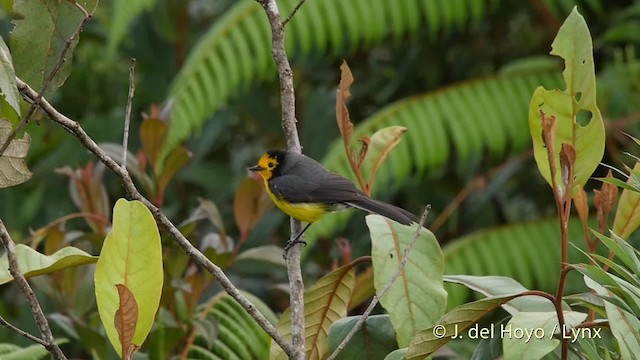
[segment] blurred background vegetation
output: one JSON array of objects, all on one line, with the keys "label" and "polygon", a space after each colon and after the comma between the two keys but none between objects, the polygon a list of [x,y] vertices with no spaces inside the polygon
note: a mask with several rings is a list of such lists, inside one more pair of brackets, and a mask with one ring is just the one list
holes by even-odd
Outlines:
[{"label": "blurred background vegetation", "polygon": [[[511,275],[528,287],[550,290],[556,286],[559,253],[555,207],[549,188],[537,171],[530,148],[527,114],[530,96],[537,86],[562,87],[560,59],[548,55],[551,43],[564,18],[576,4],[592,31],[598,83],[598,103],[607,124],[606,163],[616,166],[634,161],[623,152],[637,153],[636,145],[620,131],[638,136],[640,68],[635,49],[640,42],[640,1],[568,0],[308,0],[287,26],[287,43],[296,85],[298,125],[305,153],[344,175],[350,175],[335,119],[335,96],[341,60],[346,59],[355,77],[349,108],[358,138],[385,126],[402,125],[409,129],[380,172],[374,190],[375,196],[419,214],[425,204],[433,205],[428,223],[443,246],[448,274]],[[270,33],[262,8],[253,0],[102,0],[74,50],[70,78],[48,99],[63,113],[80,122],[98,143],[121,143],[130,58],[137,58],[135,95],[130,149],[135,155],[142,146],[139,139],[142,113],[171,122],[166,152],[181,142],[193,156],[177,173],[163,194],[163,209],[191,240],[227,269],[238,286],[260,296],[276,313],[286,306],[287,297],[281,286],[286,275],[277,258],[254,254],[241,261],[223,245],[225,236],[236,243],[244,242],[238,252],[270,244],[282,246],[288,235],[288,220],[279,211],[262,208],[243,236],[243,215],[233,214],[239,200],[254,196],[246,169],[264,150],[286,146],[280,126],[279,87],[270,52]],[[98,255],[112,205],[125,194],[117,179],[102,169],[71,135],[42,118],[26,127],[33,140],[27,161],[34,177],[20,186],[0,190],[0,215],[17,242],[36,243],[50,251],[69,243]],[[57,332],[84,341],[65,345],[69,355],[105,354],[92,301],[92,279],[83,268],[54,275],[52,281],[34,279]],[[180,353],[197,307],[220,290],[170,241],[165,241],[167,283],[160,324],[178,335],[164,345],[165,350]],[[369,254],[368,234],[362,213],[334,214],[311,228],[303,270],[311,283],[332,266],[344,262],[349,255],[334,243],[337,236],[348,239],[353,257]],[[33,330],[26,307],[11,284],[0,287],[0,312],[22,327]],[[3,2],[2,35],[7,40],[12,28],[10,2]],[[108,218],[98,221],[81,216],[48,226],[61,217],[81,211]],[[451,287],[450,307],[467,300],[468,291]],[[26,341],[0,328],[0,339],[22,344]],[[297,0],[280,0],[281,14],[289,14]],[[582,245],[581,227],[572,225],[572,241]],[[90,296],[68,298],[78,290]]]}]

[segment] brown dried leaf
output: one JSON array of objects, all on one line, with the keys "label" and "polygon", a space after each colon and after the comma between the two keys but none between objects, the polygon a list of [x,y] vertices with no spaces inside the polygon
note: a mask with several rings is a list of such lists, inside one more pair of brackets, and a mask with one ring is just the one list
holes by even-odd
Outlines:
[{"label": "brown dried leaf", "polygon": [[[30,179],[32,174],[27,167],[25,160],[24,160],[29,150],[31,139],[26,132],[22,139],[13,139],[0,157],[0,188],[4,188],[14,186],[22,183]],[[0,146],[5,143],[12,131],[11,123],[8,120],[0,118]]]},{"label": "brown dried leaf", "polygon": [[187,164],[191,157],[191,152],[182,146],[178,146],[171,151],[164,161],[164,164],[162,172],[158,177],[158,189],[157,196],[163,200],[166,188],[171,180],[180,169]]},{"label": "brown dried leaf", "polygon": [[342,136],[345,147],[348,151],[353,129],[353,125],[350,120],[349,113],[346,104],[347,99],[351,96],[350,91],[350,87],[354,80],[351,72],[345,60],[341,66],[341,78],[336,96],[336,117],[339,129]]},{"label": "brown dried leaf", "polygon": [[[594,190],[595,194],[595,204],[596,208],[602,209],[603,213],[608,214],[614,207],[616,203],[618,194],[618,187],[614,185],[609,183],[603,182],[600,190]],[[611,170],[609,170],[606,178],[613,178]]]},{"label": "brown dried leaf", "polygon": [[144,153],[155,171],[157,171],[159,164],[159,160],[163,150],[168,134],[168,125],[164,122],[156,118],[151,118],[143,121],[140,127],[140,139]]},{"label": "brown dried leaf", "polygon": [[138,319],[138,306],[132,292],[123,284],[116,284],[118,292],[120,306],[119,307],[115,314],[114,321],[122,349],[122,359],[126,360],[131,359],[132,355],[138,349],[133,349],[132,339],[134,335]]}]

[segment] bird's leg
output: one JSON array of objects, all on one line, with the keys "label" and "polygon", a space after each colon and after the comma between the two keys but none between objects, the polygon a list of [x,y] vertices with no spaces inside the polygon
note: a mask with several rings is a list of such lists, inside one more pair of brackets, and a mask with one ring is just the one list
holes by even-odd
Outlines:
[{"label": "bird's leg", "polygon": [[300,233],[296,235],[293,239],[288,241],[285,246],[284,250],[287,251],[294,245],[297,243],[301,243],[305,245],[306,247],[306,242],[299,239],[309,227],[310,227],[311,223],[308,223]]}]

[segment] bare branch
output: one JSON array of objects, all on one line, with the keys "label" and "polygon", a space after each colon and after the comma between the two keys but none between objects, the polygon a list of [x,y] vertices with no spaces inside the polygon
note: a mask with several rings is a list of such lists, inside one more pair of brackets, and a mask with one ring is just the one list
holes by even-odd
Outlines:
[{"label": "bare branch", "polygon": [[[282,125],[289,151],[300,153],[301,149],[296,123],[295,112],[295,97],[292,72],[285,49],[285,35],[284,26],[275,0],[258,0],[266,12],[272,30],[272,53],[277,69],[279,77],[282,115]],[[296,360],[305,359],[304,293],[304,285],[300,266],[301,252],[301,246],[299,242],[288,250],[286,258],[290,290],[290,301],[292,332],[292,345],[295,352],[288,354],[290,359]],[[300,234],[302,227],[300,222],[291,218],[291,235]],[[300,240],[304,240],[301,236]]]},{"label": "bare branch", "polygon": [[[41,109],[50,117],[52,121],[60,125],[78,139],[84,148],[90,151],[116,175],[121,178],[124,187],[132,199],[139,200],[147,206],[157,222],[183,249],[194,261],[216,277],[227,293],[237,301],[275,341],[288,354],[294,353],[292,345],[286,342],[274,327],[238,289],[229,279],[224,272],[189,242],[170,220],[153,204],[138,191],[128,173],[124,171],[116,161],[106,154],[84,130],[79,123],[62,114],[45,99],[41,99],[40,104]],[[33,99],[37,98],[37,93],[21,80],[16,78],[19,90],[26,99]]]},{"label": "bare branch", "polygon": [[422,214],[415,234],[403,252],[403,254],[399,264],[394,274],[389,279],[379,293],[379,296],[374,296],[368,307],[360,317],[358,321],[341,342],[331,355],[326,360],[334,360],[338,355],[346,346],[353,337],[362,327],[379,301],[379,297],[383,297],[388,291],[399,276],[406,265],[409,253],[414,246],[421,233],[423,227],[431,207],[432,206],[428,205]]},{"label": "bare branch", "polygon": [[282,22],[282,26],[284,27],[288,23],[301,7],[305,0],[299,0],[298,4],[296,5],[289,16],[283,21]]},{"label": "bare branch", "polygon": [[0,317],[0,325],[1,325],[18,334],[26,338],[43,346],[46,346],[46,342],[39,338],[15,326],[7,321],[1,316]]},{"label": "bare branch", "polygon": [[12,275],[21,291],[24,295],[31,309],[35,321],[42,336],[42,340],[37,342],[44,346],[55,359],[62,360],[66,360],[67,358],[56,343],[51,331],[47,320],[43,312],[35,294],[24,276],[20,271],[15,251],[15,244],[11,238],[2,220],[0,218],[0,239],[7,252],[8,261],[10,274]]},{"label": "bare branch", "polygon": [[84,18],[69,38],[66,40],[59,57],[56,63],[49,74],[45,79],[40,90],[35,98],[31,99],[32,104],[20,123],[11,132],[4,143],[0,145],[0,156],[2,155],[9,145],[9,144],[28,123],[35,112],[41,99],[49,86],[51,82],[60,69],[62,65],[66,60],[66,55],[73,42],[79,34],[86,23],[91,19],[92,15],[78,3],[74,1],[74,5],[83,13]]},{"label": "bare branch", "polygon": [[126,165],[128,149],[128,143],[130,124],[131,111],[133,99],[135,91],[135,71],[136,59],[132,57],[129,72],[129,89],[126,107],[125,120],[124,124],[123,139],[123,158],[121,166],[124,172],[127,172]]}]

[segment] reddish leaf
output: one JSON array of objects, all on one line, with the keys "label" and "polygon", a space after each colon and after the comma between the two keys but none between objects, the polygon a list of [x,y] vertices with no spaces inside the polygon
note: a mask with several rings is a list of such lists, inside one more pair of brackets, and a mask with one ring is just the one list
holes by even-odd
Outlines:
[{"label": "reddish leaf", "polygon": [[144,153],[149,161],[154,170],[154,172],[158,170],[159,162],[168,134],[168,125],[164,122],[155,118],[151,118],[143,121],[140,127],[140,139]]},{"label": "reddish leaf", "polygon": [[241,238],[245,238],[253,227],[261,217],[266,209],[264,193],[264,186],[261,181],[253,178],[245,178],[239,185],[236,191],[234,199],[234,216],[240,232]]},{"label": "reddish leaf", "polygon": [[569,183],[573,181],[574,166],[576,158],[575,148],[571,145],[567,143],[562,143],[560,155],[561,176],[563,183],[565,189],[569,189]]},{"label": "reddish leaf", "polygon": [[116,328],[122,348],[122,359],[125,360],[131,359],[132,355],[138,349],[133,349],[135,346],[132,342],[136,327],[138,318],[138,307],[133,294],[124,284],[116,284],[118,292],[120,306],[116,312],[114,320]]},{"label": "reddish leaf", "polygon": [[349,149],[349,146],[353,130],[353,125],[350,120],[349,113],[346,104],[347,99],[351,96],[350,91],[350,87],[354,80],[351,72],[345,60],[343,62],[340,68],[341,68],[341,78],[336,96],[336,117],[339,129],[345,145],[345,149]]},{"label": "reddish leaf", "polygon": [[[611,211],[614,207],[616,203],[618,195],[618,187],[609,183],[603,182],[600,190],[594,189],[595,196],[594,201],[597,212],[597,216],[598,224],[600,229],[607,229],[608,218]],[[609,170],[606,178],[613,178],[611,170]]]}]

